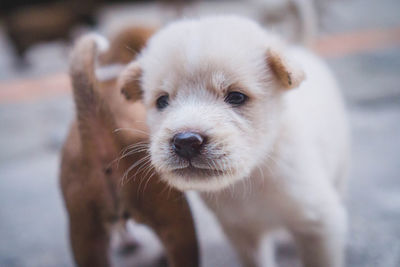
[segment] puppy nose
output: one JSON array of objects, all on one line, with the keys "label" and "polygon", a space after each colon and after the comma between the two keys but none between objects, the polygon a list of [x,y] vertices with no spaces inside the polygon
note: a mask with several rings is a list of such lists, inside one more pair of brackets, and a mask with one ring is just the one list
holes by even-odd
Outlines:
[{"label": "puppy nose", "polygon": [[197,155],[200,154],[200,150],[204,142],[204,137],[198,133],[192,132],[183,132],[177,134],[173,137],[172,144],[174,150],[177,155],[183,158],[187,159],[191,159]]}]

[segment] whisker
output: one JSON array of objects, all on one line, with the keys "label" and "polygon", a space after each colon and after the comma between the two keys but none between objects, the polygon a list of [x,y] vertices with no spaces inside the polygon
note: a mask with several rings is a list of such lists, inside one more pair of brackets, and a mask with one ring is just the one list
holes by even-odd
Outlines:
[{"label": "whisker", "polygon": [[[148,167],[146,165],[143,165],[139,166],[139,167],[136,171],[134,175],[136,176],[140,171],[141,170],[145,167]],[[151,163],[151,160],[150,160],[147,162]]]},{"label": "whisker", "polygon": [[139,51],[138,51],[126,44],[125,43],[125,48],[131,52],[133,52],[131,53],[135,55],[139,53]]},{"label": "whisker", "polygon": [[[112,164],[116,162],[114,161],[118,161],[117,166],[117,168],[119,168],[119,164],[121,159],[127,156],[137,153],[141,152],[143,151],[136,152],[136,151],[137,148],[139,151],[139,148],[142,149],[148,148],[149,146],[148,142],[139,142],[132,144],[127,146],[127,147],[122,150],[122,155],[117,158],[116,159],[112,161]],[[129,150],[135,151],[134,153],[132,153],[128,152],[128,154],[126,154],[127,152]]]},{"label": "whisker", "polygon": [[120,160],[121,160],[126,157],[129,156],[130,156],[137,153],[145,152],[148,150],[144,148],[142,149],[140,149],[132,151],[127,152],[121,156],[114,160],[113,160],[112,164],[113,163],[116,161],[117,161],[117,169],[119,168]]},{"label": "whisker", "polygon": [[138,129],[130,128],[118,128],[113,131],[115,133],[122,131],[126,131],[137,132],[143,134],[147,135],[145,136],[150,136],[150,134],[149,133]]},{"label": "whisker", "polygon": [[144,195],[147,186],[150,180],[155,174],[155,172],[154,172],[147,178],[146,179],[147,181],[146,182],[143,189],[143,193]]},{"label": "whisker", "polygon": [[137,166],[142,163],[150,160],[150,156],[148,155],[146,155],[146,156],[142,158],[130,166],[124,173],[122,178],[122,182],[124,182],[128,175],[130,171],[134,169]]}]

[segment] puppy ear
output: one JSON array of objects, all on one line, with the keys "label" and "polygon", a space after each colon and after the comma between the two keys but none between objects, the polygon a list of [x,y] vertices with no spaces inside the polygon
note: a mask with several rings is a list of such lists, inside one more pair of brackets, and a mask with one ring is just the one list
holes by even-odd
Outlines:
[{"label": "puppy ear", "polygon": [[120,88],[121,92],[125,97],[128,100],[133,101],[137,101],[141,99],[142,97],[141,81],[142,71],[138,63],[134,61],[134,62],[128,64],[122,72],[119,78],[118,83],[118,88]]},{"label": "puppy ear", "polygon": [[290,89],[298,87],[305,78],[305,74],[303,70],[293,62],[289,61],[283,54],[279,49],[269,48],[267,53],[267,61],[269,66],[279,81],[285,89]]}]

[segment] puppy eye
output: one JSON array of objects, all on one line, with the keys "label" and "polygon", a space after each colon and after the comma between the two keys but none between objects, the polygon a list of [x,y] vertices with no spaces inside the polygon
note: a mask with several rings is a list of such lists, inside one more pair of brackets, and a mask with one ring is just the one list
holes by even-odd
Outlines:
[{"label": "puppy eye", "polygon": [[238,92],[230,92],[225,98],[225,102],[226,102],[234,106],[239,106],[245,103],[248,98],[245,94]]},{"label": "puppy eye", "polygon": [[163,95],[161,96],[157,99],[156,104],[158,110],[161,110],[165,108],[169,105],[169,95]]}]

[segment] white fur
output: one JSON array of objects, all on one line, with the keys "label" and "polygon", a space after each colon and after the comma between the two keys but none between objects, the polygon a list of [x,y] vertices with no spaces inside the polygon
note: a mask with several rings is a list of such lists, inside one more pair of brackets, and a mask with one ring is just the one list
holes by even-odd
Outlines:
[{"label": "white fur", "polygon": [[91,38],[95,40],[98,47],[98,51],[101,53],[102,52],[104,52],[108,50],[110,45],[108,40],[102,35],[97,33],[92,33],[87,35],[87,38]]},{"label": "white fur", "polygon": [[[285,227],[292,233],[298,245],[305,266],[334,267],[342,266],[346,227],[346,212],[342,202],[340,189],[343,185],[347,158],[347,129],[343,106],[335,82],[326,66],[317,58],[303,49],[286,47],[276,38],[251,21],[242,18],[227,16],[175,22],[156,34],[138,60],[143,72],[141,79],[151,136],[151,156],[153,164],[169,184],[182,190],[194,189],[202,192],[203,199],[215,213],[246,266],[263,266],[274,262],[270,256],[268,262],[258,257],[259,244],[264,235],[279,227]],[[206,156],[209,161],[192,161],[194,167],[221,170],[225,173],[214,177],[197,177],[195,173],[189,177],[183,177],[174,173],[174,169],[187,167],[188,163],[177,158],[169,145],[173,134],[186,130],[198,131],[208,136]],[[298,63],[302,68],[307,78],[297,89],[288,90],[282,87],[267,63],[267,52],[269,48],[279,48],[285,58]],[[229,85],[249,96],[249,101],[243,107],[233,108],[223,101]],[[155,104],[157,97],[167,92],[170,96],[170,104],[163,112],[156,109]],[[272,244],[264,255],[273,255]]]}]

